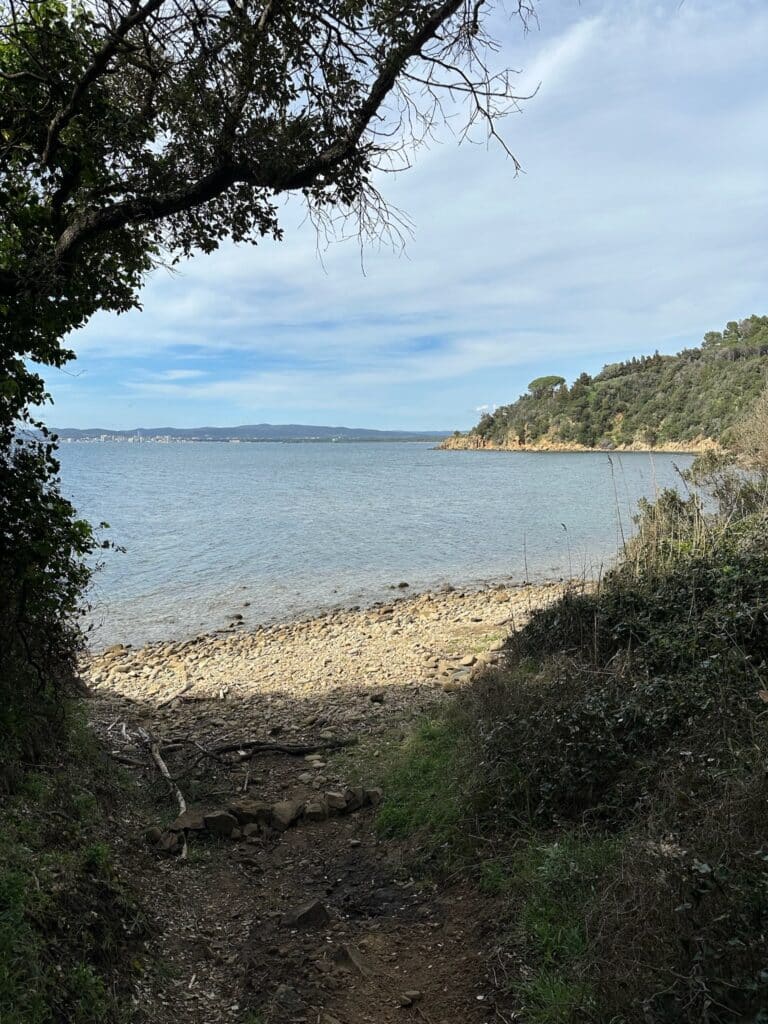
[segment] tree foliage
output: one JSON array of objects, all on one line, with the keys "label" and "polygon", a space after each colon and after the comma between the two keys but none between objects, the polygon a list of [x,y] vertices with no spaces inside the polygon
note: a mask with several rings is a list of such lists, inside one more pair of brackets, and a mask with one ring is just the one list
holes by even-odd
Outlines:
[{"label": "tree foliage", "polygon": [[727,440],[733,428],[757,399],[768,377],[768,316],[753,316],[729,323],[723,332],[708,332],[700,348],[685,349],[675,356],[651,355],[607,365],[594,378],[583,372],[569,388],[560,377],[543,377],[530,382],[529,393],[483,417],[471,433],[499,444],[532,444],[545,437],[551,441],[606,448],[636,444],[652,446],[688,442],[701,438]]}]

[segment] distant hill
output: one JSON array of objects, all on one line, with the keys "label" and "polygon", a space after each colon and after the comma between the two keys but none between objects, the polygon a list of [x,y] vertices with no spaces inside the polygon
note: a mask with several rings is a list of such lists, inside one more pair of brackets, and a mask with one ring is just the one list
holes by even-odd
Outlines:
[{"label": "distant hill", "polygon": [[443,444],[448,448],[570,449],[696,449],[726,439],[730,427],[743,416],[768,381],[768,316],[751,316],[745,320],[729,322],[722,332],[708,332],[700,347],[685,349],[673,357],[656,353],[605,366],[594,378],[583,372],[570,387],[560,376],[541,377],[531,382],[528,393],[487,415],[466,435],[455,434]]},{"label": "distant hill", "polygon": [[228,427],[175,428],[171,427],[141,427],[129,430],[114,430],[102,428],[88,428],[84,429],[68,428],[54,429],[56,433],[64,440],[157,439],[170,439],[196,441],[309,441],[412,440],[441,440],[447,436],[447,431],[420,432],[416,431],[389,431],[359,428],[293,424],[278,425],[263,423]]}]

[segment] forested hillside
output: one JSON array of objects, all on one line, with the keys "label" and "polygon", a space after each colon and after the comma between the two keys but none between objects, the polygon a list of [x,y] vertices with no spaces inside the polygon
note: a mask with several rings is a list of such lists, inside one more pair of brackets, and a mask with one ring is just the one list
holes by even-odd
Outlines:
[{"label": "forested hillside", "polygon": [[592,447],[660,447],[726,439],[729,429],[746,412],[768,381],[768,316],[751,316],[743,320],[729,322],[723,331],[706,333],[701,347],[685,349],[675,356],[655,354],[605,366],[594,378],[585,372],[569,387],[561,376],[542,377],[530,382],[529,391],[513,403],[499,408],[491,415],[485,415],[466,438],[451,439],[453,443],[464,441],[470,446],[531,447],[567,446]]}]

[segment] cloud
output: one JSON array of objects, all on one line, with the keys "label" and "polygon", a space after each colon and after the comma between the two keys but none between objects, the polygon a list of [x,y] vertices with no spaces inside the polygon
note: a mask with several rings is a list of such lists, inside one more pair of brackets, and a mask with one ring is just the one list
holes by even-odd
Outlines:
[{"label": "cloud", "polygon": [[284,204],[285,241],[256,247],[225,245],[216,253],[154,275],[143,296],[144,313],[97,317],[71,340],[80,357],[81,377],[52,377],[58,425],[230,422],[247,418],[307,421],[313,416],[380,426],[469,426],[482,405],[515,399],[533,376],[554,371],[572,378],[609,360],[655,349],[671,352],[735,317],[765,310],[768,138],[768,75],[764,60],[768,7],[753,0],[719,0],[698,4],[550,0],[540,11],[541,29],[522,36],[516,23],[498,23],[508,64],[522,68],[518,91],[540,90],[503,128],[523,168],[518,177],[499,148],[444,143],[420,155],[413,170],[382,183],[388,198],[412,216],[415,234],[404,255],[382,248],[361,253],[353,243],[333,245],[317,257],[315,237],[295,200]]}]

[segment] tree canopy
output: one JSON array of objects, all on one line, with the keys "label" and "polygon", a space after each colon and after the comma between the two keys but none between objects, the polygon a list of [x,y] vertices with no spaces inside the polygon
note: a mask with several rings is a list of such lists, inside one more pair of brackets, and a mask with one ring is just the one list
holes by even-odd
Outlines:
[{"label": "tree canopy", "polygon": [[683,443],[702,438],[721,440],[748,411],[764,386],[768,375],[768,316],[752,316],[728,324],[723,332],[708,332],[701,347],[686,349],[675,356],[649,355],[607,365],[594,378],[583,372],[569,388],[561,376],[540,377],[530,383],[528,392],[515,402],[498,408],[493,415],[484,415],[472,433],[500,445],[534,444],[546,436],[548,441],[607,448],[635,444],[653,446],[665,443]]},{"label": "tree canopy", "polygon": [[124,310],[137,303],[142,278],[159,260],[214,250],[224,238],[253,242],[264,236],[281,237],[278,201],[287,192],[301,193],[316,218],[352,215],[363,232],[387,231],[389,213],[376,185],[375,172],[408,167],[414,149],[427,140],[447,105],[466,104],[468,124],[480,123],[493,135],[497,120],[516,105],[511,73],[487,66],[494,48],[485,31],[485,0],[415,3],[383,0],[201,0],[180,4],[172,0],[100,0],[71,5],[59,0],[0,0],[0,197],[4,214],[0,235],[0,307],[13,331],[17,348],[44,362],[60,361],[59,339],[99,309]]}]

